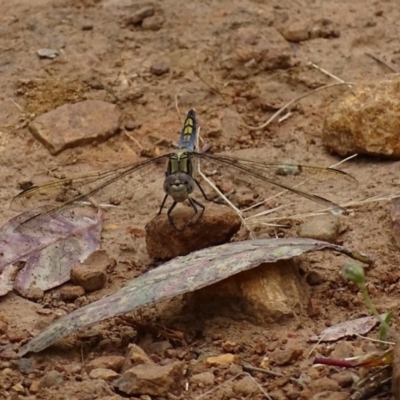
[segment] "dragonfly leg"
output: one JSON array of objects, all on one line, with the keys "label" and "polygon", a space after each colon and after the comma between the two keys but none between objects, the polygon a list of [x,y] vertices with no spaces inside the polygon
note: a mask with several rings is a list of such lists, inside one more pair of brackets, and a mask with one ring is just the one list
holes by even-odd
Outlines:
[{"label": "dragonfly leg", "polygon": [[[158,215],[160,215],[165,205],[165,203],[168,197],[168,194],[165,195],[159,210]],[[173,205],[175,208],[176,202],[175,205]],[[170,212],[169,210],[168,212]]]},{"label": "dragonfly leg", "polygon": [[[170,223],[175,230],[179,231],[183,231],[183,229],[181,229],[177,228],[173,221],[172,216],[171,218],[171,213],[177,204],[177,203],[175,200],[169,208],[167,212],[167,216]],[[165,200],[162,202],[165,203]]]},{"label": "dragonfly leg", "polygon": [[205,193],[203,189],[198,181],[199,180],[194,179],[194,180],[201,192],[203,196],[207,201],[212,202],[218,204],[226,204],[225,201],[224,201],[219,197],[216,199],[212,199],[208,198],[208,197]]},{"label": "dragonfly leg", "polygon": [[200,207],[201,208],[201,212],[196,221],[197,222],[202,216],[204,212],[205,208],[205,206],[194,198],[188,197],[188,199],[192,208],[193,208],[194,212],[193,216],[190,218],[186,225],[186,226],[190,224],[194,217],[198,214],[198,210],[196,206],[196,205]]}]

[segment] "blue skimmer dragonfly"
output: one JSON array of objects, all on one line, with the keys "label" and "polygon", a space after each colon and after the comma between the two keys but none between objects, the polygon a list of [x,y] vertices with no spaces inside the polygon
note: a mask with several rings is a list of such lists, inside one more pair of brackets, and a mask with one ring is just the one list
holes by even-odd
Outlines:
[{"label": "blue skimmer dragonfly", "polygon": [[[187,114],[180,137],[178,149],[154,158],[111,170],[74,178],[64,179],[27,189],[12,199],[11,208],[16,211],[23,211],[41,208],[39,213],[24,223],[19,228],[30,227],[57,213],[63,213],[90,201],[105,201],[115,205],[125,198],[131,202],[138,192],[145,190],[148,185],[164,176],[164,198],[159,210],[160,215],[168,198],[172,197],[172,203],[169,207],[167,213],[170,222],[176,229],[172,216],[172,212],[177,204],[188,201],[193,211],[193,215],[186,225],[196,216],[201,217],[206,207],[191,195],[197,187],[206,200],[210,202],[210,196],[206,194],[196,176],[198,161],[202,165],[217,171],[223,181],[226,173],[232,177],[246,182],[255,190],[264,185],[269,192],[274,188],[282,189],[339,212],[343,210],[338,204],[315,193],[327,191],[334,193],[351,188],[354,189],[357,185],[356,179],[341,170],[300,165],[272,164],[239,158],[196,151],[196,144],[198,129],[195,110],[191,109]],[[167,163],[166,171],[160,171],[160,160]],[[282,174],[287,168],[297,172],[294,174]]]}]

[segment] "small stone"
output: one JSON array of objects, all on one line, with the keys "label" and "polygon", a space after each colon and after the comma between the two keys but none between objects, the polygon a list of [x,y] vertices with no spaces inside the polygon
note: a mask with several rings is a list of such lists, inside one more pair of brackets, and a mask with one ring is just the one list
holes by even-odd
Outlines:
[{"label": "small stone", "polygon": [[8,323],[5,322],[0,320],[0,335],[2,335],[6,333],[8,328]]},{"label": "small stone", "polygon": [[315,271],[311,271],[306,274],[306,279],[307,283],[311,286],[315,286],[321,284],[323,280],[322,279],[321,275],[317,272]]},{"label": "small stone", "polygon": [[352,385],[354,382],[353,375],[351,372],[347,371],[342,371],[332,375],[331,378],[337,382],[340,386],[344,388],[352,386]]},{"label": "small stone", "polygon": [[340,221],[338,217],[333,215],[321,215],[321,216],[310,218],[301,224],[298,230],[298,235],[301,237],[314,239],[334,243],[337,239],[340,233]]},{"label": "small stone", "polygon": [[94,142],[100,142],[119,132],[119,125],[120,115],[115,104],[110,103],[98,100],[87,100],[73,104],[65,104],[34,119],[29,125],[29,129],[33,136],[43,144],[53,155],[57,155],[65,149],[85,145]]},{"label": "small stone", "polygon": [[53,370],[48,372],[44,375],[44,377],[40,380],[39,387],[40,388],[42,388],[57,387],[62,385],[64,381],[64,376],[60,372]]},{"label": "small stone", "polygon": [[85,290],[82,286],[72,285],[67,285],[62,287],[59,291],[60,297],[63,301],[73,301],[82,296],[85,294]]},{"label": "small stone", "polygon": [[31,360],[26,358],[19,358],[21,359],[14,360],[13,363],[21,372],[25,374],[29,374],[33,372],[34,371],[34,367]]},{"label": "small stone", "polygon": [[162,213],[151,220],[146,227],[146,241],[147,251],[150,257],[163,260],[169,259],[188,254],[194,251],[228,242],[235,233],[240,229],[241,221],[237,214],[228,207],[212,205],[207,204],[206,208],[201,218],[197,220],[194,216],[194,221],[187,225],[188,221],[193,217],[193,209],[178,205],[171,215],[175,225],[179,229],[185,228],[181,231],[174,228],[168,219],[166,213]]},{"label": "small stone", "polygon": [[85,369],[88,373],[89,372],[94,369],[110,369],[116,372],[120,371],[125,361],[125,357],[116,355],[112,355],[110,356],[104,356],[98,357],[92,360],[85,365]]},{"label": "small stone", "polygon": [[222,344],[222,349],[228,353],[232,353],[237,346],[237,343],[232,341],[228,341],[230,340],[226,341]]},{"label": "small stone", "polygon": [[90,371],[89,376],[92,379],[102,379],[109,382],[119,377],[118,373],[110,369],[104,368],[97,368]]},{"label": "small stone", "polygon": [[132,131],[136,129],[140,128],[141,124],[137,122],[132,120],[128,120],[125,124],[125,129],[128,131]]},{"label": "small stone", "polygon": [[154,75],[159,76],[163,75],[169,72],[170,70],[170,69],[169,65],[164,62],[155,62],[157,63],[153,63],[150,68],[150,72]]},{"label": "small stone", "polygon": [[303,353],[303,350],[301,349],[292,348],[292,349],[279,350],[275,351],[271,358],[277,365],[281,366],[293,364],[295,362],[296,362]]},{"label": "small stone", "polygon": [[191,377],[190,380],[191,383],[203,386],[209,386],[214,384],[215,378],[214,374],[208,371],[205,372],[196,374]]},{"label": "small stone", "polygon": [[309,31],[308,27],[304,22],[300,21],[296,21],[294,22],[288,23],[281,27],[279,30],[282,35],[287,41],[294,42],[298,42],[305,41],[309,39]]},{"label": "small stone", "polygon": [[123,363],[122,371],[125,371],[135,366],[143,364],[154,364],[154,362],[147,354],[143,349],[135,344],[130,344],[128,347],[128,351]]},{"label": "small stone", "polygon": [[54,59],[55,58],[59,55],[59,52],[57,50],[48,48],[38,49],[37,53],[40,58]]},{"label": "small stone", "polygon": [[134,394],[160,396],[167,396],[169,392],[179,395],[184,386],[183,381],[183,372],[184,362],[174,362],[167,365],[162,366],[146,364],[137,365],[124,372],[122,376],[113,383],[116,388],[126,394],[130,395]]},{"label": "small stone", "polygon": [[24,393],[25,391],[25,390],[21,383],[16,383],[18,384],[13,385],[11,389],[15,392],[18,393]]},{"label": "small stone", "polygon": [[83,264],[76,267],[72,268],[71,273],[71,277],[73,281],[77,283],[84,288],[85,291],[90,292],[103,288],[106,282],[107,276],[106,272],[108,267],[112,262],[105,251],[100,250],[93,253],[85,260]]},{"label": "small stone", "polygon": [[309,385],[311,389],[315,392],[320,392],[329,391],[336,392],[340,391],[340,387],[338,383],[334,380],[327,377],[323,377],[311,381]]},{"label": "small stone", "polygon": [[311,39],[318,38],[336,38],[340,37],[340,31],[335,25],[332,20],[325,18],[323,18],[315,22],[309,30],[309,36]]},{"label": "small stone", "polygon": [[[322,391],[324,392],[317,393],[313,395],[310,399],[311,400],[349,400],[348,393],[344,393],[333,391]],[[305,398],[304,396],[300,396],[300,397]]]},{"label": "small stone", "polygon": [[233,383],[233,390],[237,393],[246,396],[251,395],[259,391],[259,389],[255,382],[251,377],[247,376],[244,377],[238,381]]},{"label": "small stone", "polygon": [[85,22],[82,26],[82,28],[80,28],[84,31],[89,31],[93,29],[93,23],[91,22]]},{"label": "small stone", "polygon": [[161,341],[159,342],[153,342],[148,345],[145,347],[147,354],[156,354],[160,356],[164,356],[167,350],[172,348],[171,342],[167,341]]},{"label": "small stone", "polygon": [[37,393],[39,391],[40,387],[40,380],[33,380],[29,388],[29,391],[32,393]]},{"label": "small stone", "polygon": [[378,155],[400,159],[400,99],[398,95],[400,88],[400,74],[391,74],[388,78],[358,84],[354,86],[330,105],[323,129],[323,143],[331,150],[343,156],[350,155],[355,153],[373,155]]},{"label": "small stone", "polygon": [[158,15],[155,15],[145,19],[142,23],[142,29],[145,30],[157,31],[160,30],[164,22],[164,18],[162,16]]},{"label": "small stone", "polygon": [[129,23],[136,25],[141,24],[145,19],[154,15],[155,11],[154,7],[150,6],[147,6],[140,9],[131,15],[129,19]]},{"label": "small stone", "polygon": [[233,363],[239,364],[239,357],[236,355],[230,353],[226,353],[221,355],[212,357],[208,357],[206,360],[206,364],[209,366],[227,368]]}]

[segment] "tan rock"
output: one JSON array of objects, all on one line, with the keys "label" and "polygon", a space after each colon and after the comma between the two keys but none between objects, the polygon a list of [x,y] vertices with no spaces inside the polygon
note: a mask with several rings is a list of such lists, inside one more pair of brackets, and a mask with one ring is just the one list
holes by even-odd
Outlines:
[{"label": "tan rock", "polygon": [[149,357],[143,349],[135,344],[129,344],[128,349],[124,362],[122,369],[123,372],[135,366],[143,364],[149,364],[153,365],[155,364],[153,360]]},{"label": "tan rock", "polygon": [[340,220],[337,216],[331,215],[323,215],[307,219],[299,226],[298,232],[298,236],[306,238],[310,238],[329,242],[334,243],[337,239],[340,233]]},{"label": "tan rock", "polygon": [[124,372],[123,375],[114,382],[114,386],[119,390],[129,395],[137,394],[141,395],[166,396],[170,393],[179,394],[184,387],[183,380],[183,372],[184,362],[174,362],[164,366],[145,364],[135,366]]},{"label": "tan rock", "polygon": [[75,267],[71,271],[71,277],[73,281],[77,283],[81,286],[88,292],[94,291],[103,288],[106,282],[107,276],[107,268],[112,262],[105,251],[100,250],[95,252],[88,257],[84,262],[84,263]]},{"label": "tan rock", "polygon": [[125,359],[125,357],[116,355],[112,355],[110,356],[104,356],[98,357],[88,362],[84,367],[87,372],[89,372],[94,369],[110,369],[116,372],[120,371],[124,363]]},{"label": "tan rock", "polygon": [[109,382],[119,377],[118,373],[110,369],[104,368],[97,368],[90,371],[89,376],[92,379],[102,379]]},{"label": "tan rock", "polygon": [[228,242],[235,233],[240,229],[241,221],[239,217],[228,207],[204,202],[206,206],[203,216],[198,220],[191,223],[185,227],[185,224],[189,221],[193,214],[193,209],[182,207],[173,211],[171,215],[176,226],[180,229],[185,228],[181,231],[174,228],[169,221],[166,213],[156,216],[146,227],[146,241],[147,251],[150,257],[164,260],[188,254],[194,251]]},{"label": "tan rock", "polygon": [[82,286],[74,285],[66,285],[59,289],[60,298],[65,301],[73,301],[82,296],[85,294],[85,290]]},{"label": "tan rock", "polygon": [[51,154],[55,155],[68,148],[75,147],[105,140],[119,131],[120,114],[116,107],[117,105],[98,100],[87,100],[73,104],[65,104],[53,110],[38,117],[29,124],[29,128],[34,137],[38,140],[49,150]]},{"label": "tan rock", "polygon": [[236,355],[229,353],[225,353],[227,354],[223,354],[216,356],[207,358],[206,363],[209,366],[220,367],[227,368],[233,363],[239,363],[239,357]]},{"label": "tan rock", "polygon": [[358,84],[350,89],[330,106],[323,128],[323,143],[331,150],[343,156],[350,155],[355,153],[386,156],[394,158],[400,158],[400,99],[399,95],[400,87],[400,74],[392,74],[387,78],[376,81]]},{"label": "tan rock", "polygon": [[186,306],[189,312],[202,313],[209,315],[225,315],[231,318],[243,318],[244,315],[255,320],[259,323],[268,323],[272,321],[280,321],[287,318],[292,318],[308,305],[309,288],[305,281],[300,275],[297,266],[293,260],[283,260],[278,262],[263,264],[256,268],[235,275],[215,284],[185,295],[187,301]]}]

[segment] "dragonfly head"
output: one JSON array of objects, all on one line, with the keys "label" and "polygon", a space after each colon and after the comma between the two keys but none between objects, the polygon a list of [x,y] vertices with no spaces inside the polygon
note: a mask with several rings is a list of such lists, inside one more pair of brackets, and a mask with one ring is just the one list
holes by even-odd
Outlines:
[{"label": "dragonfly head", "polygon": [[165,193],[169,195],[177,202],[181,202],[185,201],[194,189],[194,183],[193,178],[189,175],[185,173],[178,173],[167,176],[164,182],[164,189]]}]

